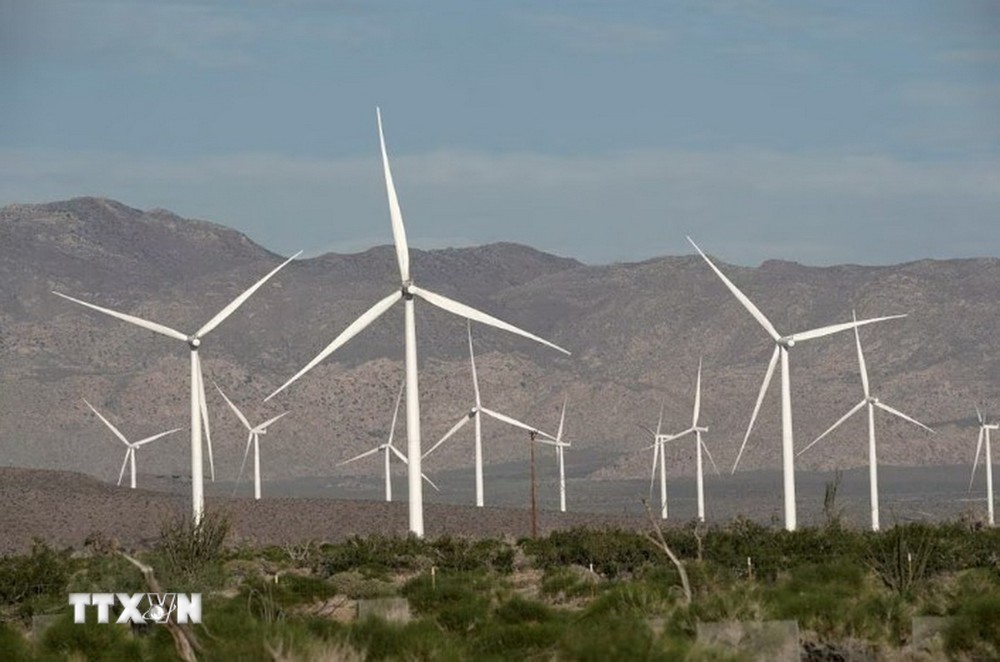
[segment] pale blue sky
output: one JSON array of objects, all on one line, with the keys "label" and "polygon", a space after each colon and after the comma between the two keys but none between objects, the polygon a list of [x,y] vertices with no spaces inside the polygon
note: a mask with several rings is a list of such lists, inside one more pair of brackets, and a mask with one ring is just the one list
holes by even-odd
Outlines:
[{"label": "pale blue sky", "polygon": [[95,0],[0,0],[0,205],[100,194],[140,208],[161,207],[230,225],[274,251],[354,251],[391,241],[377,148],[373,107],[380,104],[411,243],[427,248],[511,240],[597,264],[690,252],[685,233],[727,261],[753,264],[770,257],[812,263],[889,263],[926,257],[1000,256],[1000,3],[983,0],[824,2],[753,0],[614,2],[191,1]]}]

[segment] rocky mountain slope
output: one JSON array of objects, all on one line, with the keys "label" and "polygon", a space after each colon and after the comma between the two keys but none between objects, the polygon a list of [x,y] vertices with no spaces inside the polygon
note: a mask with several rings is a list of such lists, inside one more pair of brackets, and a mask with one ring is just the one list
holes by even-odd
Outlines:
[{"label": "rocky mountain slope", "polygon": [[[8,206],[0,212],[0,464],[77,470],[114,480],[124,449],[81,402],[85,397],[134,438],[188,423],[188,358],[184,345],[92,312],[51,295],[51,289],[185,330],[195,330],[252,282],[278,264],[281,259],[228,228],[158,210],[143,212],[110,200],[84,198],[47,204]],[[473,326],[484,404],[553,431],[564,396],[569,400],[566,435],[581,452],[568,461],[577,476],[626,478],[648,475],[647,435],[637,424],[654,425],[662,402],[666,430],[689,425],[697,358],[704,356],[703,422],[711,428],[705,439],[723,471],[735,460],[772,347],[766,335],[697,256],[664,257],[640,263],[591,266],[517,245],[497,245],[412,253],[413,272],[419,284],[492,313],[572,350],[572,358],[481,326]],[[206,340],[202,354],[207,379],[217,382],[254,420],[291,410],[262,440],[264,479],[380,472],[381,463],[335,464],[384,440],[402,375],[402,309],[396,308],[272,402],[261,399],[297,371],[361,312],[399,285],[393,250],[386,245],[355,255],[329,254],[292,263]],[[785,333],[849,320],[854,307],[862,317],[906,312],[910,317],[861,330],[874,391],[887,402],[938,429],[935,436],[883,416],[877,418],[880,462],[899,465],[971,463],[975,443],[974,402],[1000,412],[999,259],[926,261],[883,267],[839,266],[819,269],[786,262],[766,262],[757,269],[718,264]],[[791,354],[796,446],[803,447],[862,397],[851,333],[796,345]],[[473,403],[463,320],[418,304],[418,333],[425,446],[443,434]],[[803,468],[859,467],[867,463],[865,423],[861,415],[798,460]],[[741,465],[751,469],[779,467],[779,409],[776,377]],[[212,387],[208,393],[219,473],[231,479],[239,466],[245,434]],[[189,464],[184,431],[139,452],[139,472],[186,474]],[[524,460],[528,452],[522,435],[489,422],[484,427],[488,463]],[[430,472],[472,465],[471,426],[427,461]],[[678,442],[668,457],[674,474],[693,472],[692,443]],[[712,237],[699,237],[695,235],[710,252]]]}]

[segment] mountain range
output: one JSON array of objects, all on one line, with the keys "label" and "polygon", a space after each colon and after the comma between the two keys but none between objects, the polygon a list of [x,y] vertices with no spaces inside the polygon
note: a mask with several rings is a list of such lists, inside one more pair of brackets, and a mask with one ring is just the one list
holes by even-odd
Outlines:
[{"label": "mountain range", "polygon": [[[521,338],[473,324],[483,404],[554,433],[564,397],[568,400],[565,437],[573,443],[567,469],[577,480],[638,478],[649,475],[648,433],[663,406],[665,432],[689,426],[698,358],[704,358],[702,422],[711,428],[704,438],[721,470],[729,471],[742,440],[773,344],[697,255],[667,256],[642,262],[594,266],[511,243],[412,252],[412,270],[419,284],[479,308],[570,349],[570,358]],[[125,451],[82,402],[86,398],[134,439],[188,423],[188,356],[184,346],[52,296],[52,290],[184,330],[194,330],[282,259],[233,229],[160,210],[142,211],[108,199],[81,198],[44,204],[0,208],[0,465],[81,471],[113,481]],[[294,374],[367,307],[399,286],[393,248],[382,245],[354,255],[328,254],[295,261],[278,274],[208,338],[202,350],[218,475],[234,479],[246,435],[210,382],[215,381],[253,421],[291,410],[261,441],[264,480],[379,473],[381,462],[336,464],[385,440],[402,374],[402,309],[397,307],[268,404],[262,399]],[[936,429],[934,436],[896,419],[877,417],[880,463],[895,465],[971,464],[976,445],[975,403],[998,416],[1000,259],[920,260],[900,265],[811,267],[774,260],[753,268],[716,262],[784,334],[870,316],[906,313],[909,317],[861,329],[874,395]],[[863,397],[851,332],[796,345],[792,350],[792,392],[797,449],[805,446]],[[473,403],[464,320],[418,304],[417,320],[424,447],[436,441]],[[865,417],[859,416],[796,460],[803,469],[855,468],[867,464]],[[740,467],[762,469],[780,467],[780,411],[775,379]],[[188,434],[181,432],[139,451],[139,473],[188,474]],[[484,424],[485,456],[490,464],[524,460],[528,453],[525,435],[490,422]],[[428,473],[472,466],[471,425],[425,461]],[[685,441],[667,450],[671,474],[692,474],[694,445]],[[710,254],[713,241],[693,227],[691,233]],[[396,439],[405,439],[402,415]]]}]

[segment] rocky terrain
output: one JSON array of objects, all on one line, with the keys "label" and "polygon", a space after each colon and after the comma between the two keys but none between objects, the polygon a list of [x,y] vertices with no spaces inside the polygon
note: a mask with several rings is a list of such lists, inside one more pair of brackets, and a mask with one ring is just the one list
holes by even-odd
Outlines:
[{"label": "rocky terrain", "polygon": [[[0,465],[77,470],[107,481],[116,479],[124,449],[83,404],[85,397],[134,439],[188,423],[188,357],[184,345],[81,308],[49,293],[53,290],[192,332],[281,259],[234,231],[208,222],[183,219],[163,210],[141,211],[111,200],[82,198],[41,205],[13,205],[0,212]],[[492,313],[572,350],[572,358],[481,326],[473,327],[484,404],[554,432],[564,396],[569,402],[565,434],[586,461],[571,466],[576,481],[648,477],[647,436],[637,424],[654,425],[662,403],[666,430],[689,425],[697,358],[704,357],[702,422],[711,428],[705,439],[723,471],[734,462],[773,345],[698,256],[669,256],[640,263],[591,266],[510,243],[412,253],[413,274],[419,284]],[[336,464],[384,440],[402,373],[402,309],[395,308],[274,401],[261,400],[305,364],[364,309],[399,286],[393,250],[386,245],[355,255],[328,254],[291,263],[206,340],[202,354],[207,379],[218,383],[255,421],[291,410],[261,441],[265,480],[379,474],[380,461]],[[908,318],[862,329],[873,389],[883,400],[937,429],[935,436],[884,416],[877,418],[880,461],[890,465],[971,464],[976,436],[974,402],[1000,415],[999,259],[987,258],[869,267],[847,265],[817,269],[787,262],[767,262],[757,268],[718,264],[785,333],[850,320],[852,307],[863,317],[907,312]],[[803,447],[862,397],[851,334],[796,345],[791,354],[796,446]],[[473,403],[463,320],[418,304],[421,404],[425,445],[442,435]],[[797,460],[802,469],[853,468],[867,463],[864,418],[860,416]],[[216,391],[208,386],[217,467],[221,478],[233,479],[242,455],[245,433]],[[778,379],[774,381],[741,466],[752,470],[779,467]],[[139,451],[140,473],[189,474],[187,434],[183,431]],[[521,461],[527,456],[523,435],[488,422],[484,426],[487,463]],[[470,425],[426,462],[428,473],[460,469],[473,463]],[[693,443],[671,447],[668,458],[674,476],[693,473]],[[713,238],[691,233],[711,253]]]}]

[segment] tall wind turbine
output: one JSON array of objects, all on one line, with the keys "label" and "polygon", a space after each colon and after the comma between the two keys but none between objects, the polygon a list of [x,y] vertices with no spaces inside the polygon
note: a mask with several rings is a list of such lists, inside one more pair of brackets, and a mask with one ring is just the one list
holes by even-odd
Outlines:
[{"label": "tall wind turbine", "polygon": [[212,458],[207,408],[199,351],[203,338],[234,312],[269,279],[301,253],[300,251],[281,264],[236,298],[193,334],[188,335],[169,327],[137,317],[98,306],[57,292],[52,293],[61,297],[102,313],[183,342],[189,346],[191,369],[191,446],[192,504],[193,522],[200,525],[204,510],[202,443],[202,424],[205,430],[208,444],[211,475],[214,481],[214,462]]},{"label": "tall wind turbine", "polygon": [[987,494],[988,522],[990,526],[995,526],[994,509],[993,482],[990,437],[990,431],[1000,429],[1000,424],[986,422],[977,405],[976,410],[979,423],[979,434],[976,452],[969,489],[971,491],[980,454],[985,437],[985,453],[984,462],[986,470]]},{"label": "tall wind turbine", "polygon": [[879,522],[878,470],[874,421],[874,412],[876,407],[903,419],[928,431],[934,433],[932,429],[909,416],[887,405],[871,394],[866,364],[860,340],[858,328],[854,329],[859,367],[864,395],[863,399],[817,438],[797,453],[800,455],[810,448],[861,409],[867,405],[868,424],[870,493],[871,522],[873,531],[878,531],[880,527]]},{"label": "tall wind turbine", "polygon": [[248,431],[248,439],[236,484],[240,481],[247,459],[252,444],[254,452],[254,498],[260,501],[261,495],[260,458],[259,437],[267,432],[269,426],[289,413],[288,410],[256,426],[251,426],[248,419],[226,395],[219,386],[215,384],[217,390]]},{"label": "tall wind turbine", "polygon": [[406,416],[409,506],[409,530],[421,538],[424,534],[421,468],[421,448],[417,357],[414,298],[418,297],[430,304],[462,317],[520,335],[558,350],[568,355],[568,351],[552,343],[471,307],[417,286],[410,277],[409,252],[401,211],[390,168],[382,127],[380,111],[376,109],[382,161],[392,229],[401,283],[398,289],[374,305],[352,323],[308,364],[266,399],[270,399],[286,388],[373,322],[400,299],[404,300],[404,330],[406,386]]},{"label": "tall wind turbine", "polygon": [[107,419],[87,401],[84,402],[112,432],[128,447],[121,468],[117,483],[120,487],[122,481],[126,465],[131,459],[131,488],[136,489],[136,468],[135,451],[142,446],[151,442],[180,430],[182,428],[177,428],[151,436],[135,442],[129,442],[127,438]]},{"label": "tall wind turbine", "polygon": [[771,337],[775,345],[745,436],[732,470],[734,474],[745,448],[764,397],[779,359],[781,363],[782,441],[782,454],[785,528],[793,532],[797,527],[796,516],[793,434],[789,364],[789,350],[797,343],[822,337],[875,322],[905,317],[905,315],[895,315],[832,325],[783,336],[746,295],[742,292],[722,273],[689,236],[689,241],[731,292]]},{"label": "tall wind turbine", "polygon": [[560,512],[566,512],[566,490],[564,460],[564,449],[570,446],[570,442],[563,442],[562,438],[563,434],[566,409],[568,398],[564,398],[564,402],[561,411],[559,427],[555,438],[559,473]]},{"label": "tall wind turbine", "polygon": [[641,427],[653,436],[653,444],[643,450],[654,450],[652,461],[650,487],[650,498],[652,498],[658,461],[660,470],[660,507],[661,519],[668,519],[665,453],[664,443],[673,438],[669,435],[661,434],[664,408],[662,404],[655,432],[642,424]]},{"label": "tall wind turbine", "polygon": [[717,475],[718,469],[710,452],[701,437],[702,432],[707,432],[709,428],[699,425],[701,402],[701,386],[702,360],[699,358],[699,363],[696,384],[696,390],[691,427],[679,433],[665,437],[663,441],[670,441],[679,439],[689,434],[694,433],[696,440],[696,457],[698,516],[699,521],[705,521],[704,476],[702,451],[707,455]]},{"label": "tall wind turbine", "polygon": [[[555,439],[550,436],[522,422],[488,408],[482,406],[471,333],[471,323],[467,321],[467,333],[474,394],[474,405],[468,413],[463,415],[459,421],[440,439],[430,448],[422,454],[422,458],[426,458],[445,442],[466,425],[471,420],[475,420],[475,465],[476,503],[477,507],[484,507],[484,465],[482,441],[482,426],[481,415],[484,414],[501,422],[509,424],[529,432],[534,432],[549,439]],[[540,443],[550,443],[544,440]]]},{"label": "tall wind turbine", "polygon": [[[391,467],[390,463],[391,455],[398,457],[404,464],[408,464],[408,459],[393,444],[393,438],[400,405],[405,385],[405,380],[401,385],[397,397],[387,442],[342,462],[338,463],[339,467],[372,455],[380,451],[384,452],[385,482],[386,502],[392,502]],[[437,486],[423,473],[421,477],[437,491]]]}]

